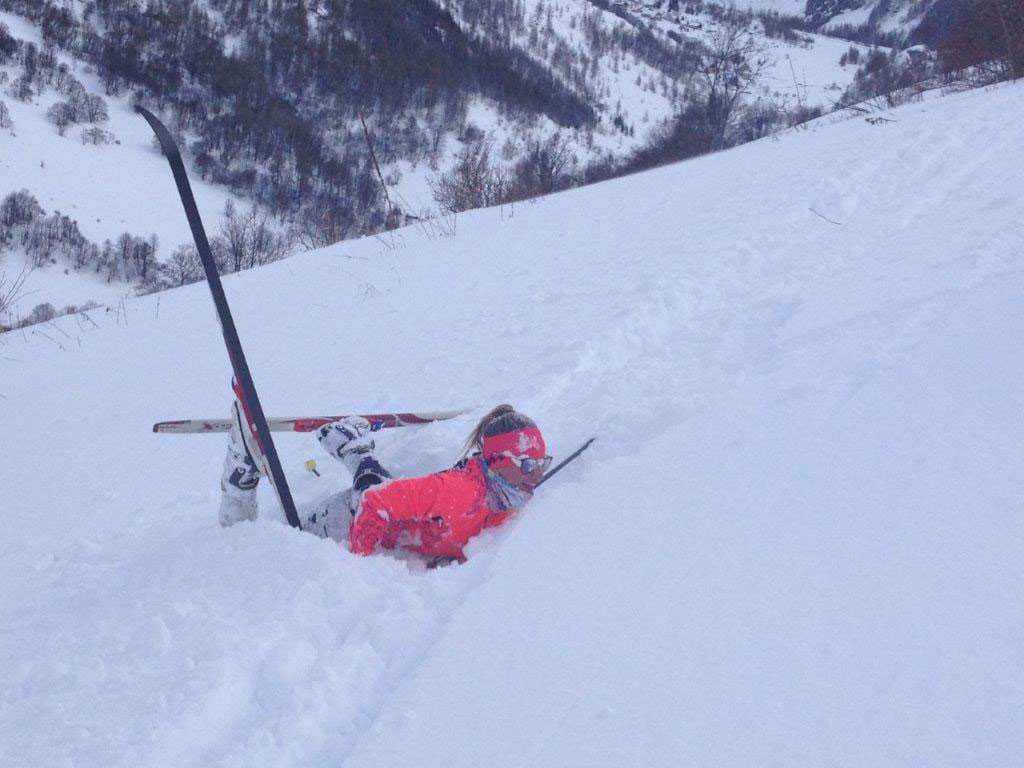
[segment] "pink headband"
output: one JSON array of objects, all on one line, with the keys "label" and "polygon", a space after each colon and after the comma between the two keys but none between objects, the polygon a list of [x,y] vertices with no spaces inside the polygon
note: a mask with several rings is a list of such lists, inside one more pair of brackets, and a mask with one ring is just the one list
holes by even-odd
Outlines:
[{"label": "pink headband", "polygon": [[528,458],[543,459],[546,454],[546,448],[544,440],[539,429],[535,427],[526,427],[518,430],[483,438],[483,455],[485,459],[504,455],[508,455],[518,458]]}]

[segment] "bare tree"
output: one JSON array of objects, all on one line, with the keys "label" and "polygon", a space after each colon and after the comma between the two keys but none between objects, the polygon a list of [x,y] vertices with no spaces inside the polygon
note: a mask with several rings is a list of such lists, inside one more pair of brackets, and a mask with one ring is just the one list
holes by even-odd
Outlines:
[{"label": "bare tree", "polygon": [[156,234],[151,234],[147,240],[140,238],[135,238],[132,249],[132,256],[135,273],[140,281],[146,282],[150,274],[150,270],[156,262],[156,256],[159,246],[159,240]]},{"label": "bare tree", "polygon": [[28,73],[24,73],[11,83],[7,90],[12,97],[20,101],[27,102],[31,102],[33,94],[32,82],[32,78]]},{"label": "bare tree", "polygon": [[292,241],[289,235],[278,230],[271,226],[269,216],[266,212],[257,212],[254,207],[250,220],[250,259],[247,267],[270,263],[282,259],[289,255],[292,249]]},{"label": "bare tree", "polygon": [[64,136],[67,130],[67,127],[75,122],[75,111],[71,105],[63,101],[58,101],[51,106],[47,111],[47,117],[57,128],[59,135]]},{"label": "bare tree", "polygon": [[577,158],[572,150],[573,146],[571,139],[557,131],[546,139],[533,138],[527,143],[525,154],[515,166],[516,197],[527,198],[550,193],[568,185],[569,170],[575,165]]},{"label": "bare tree", "polygon": [[227,200],[224,210],[224,218],[221,223],[219,236],[215,238],[212,245],[219,262],[229,271],[233,272],[272,262],[287,256],[291,250],[292,244],[289,236],[279,232],[271,226],[269,215],[253,206],[248,213],[239,213],[233,201]]},{"label": "bare tree", "polygon": [[292,231],[292,236],[295,242],[307,251],[327,246],[344,239],[352,229],[352,216],[346,217],[342,212],[331,209],[314,211],[306,209]]},{"label": "bare tree", "polygon": [[452,170],[431,180],[430,184],[434,199],[443,210],[454,213],[474,208],[486,207],[503,201],[508,189],[508,178],[503,169],[494,165],[491,160],[492,143],[485,139],[469,144],[458,157]]},{"label": "bare tree", "polygon": [[160,266],[166,287],[176,287],[200,281],[204,274],[203,267],[197,251],[193,244],[189,243],[180,246],[174,251],[166,263]]},{"label": "bare tree", "polygon": [[26,226],[44,215],[43,210],[36,199],[28,190],[23,189],[6,196],[0,204],[0,229],[12,229],[16,227]]},{"label": "bare tree", "polygon": [[219,228],[219,236],[215,237],[212,246],[217,256],[217,260],[227,271],[236,272],[242,269],[248,252],[247,231],[246,217],[238,212],[233,200],[227,200],[223,213],[224,217]]},{"label": "bare tree", "polygon": [[85,122],[96,123],[106,122],[109,118],[106,102],[103,98],[97,95],[87,94],[81,101],[80,115]]},{"label": "bare tree", "polygon": [[133,253],[134,238],[129,232],[123,232],[116,240],[114,244],[116,259],[119,264],[119,274],[125,279],[129,279],[130,269]]},{"label": "bare tree", "polygon": [[83,145],[87,144],[98,145],[111,144],[114,140],[114,135],[110,132],[104,130],[96,126],[89,128],[83,129],[81,133],[81,141]]},{"label": "bare tree", "polygon": [[735,9],[731,9],[709,36],[706,52],[702,55],[698,76],[703,89],[703,111],[707,126],[710,149],[719,149],[725,146],[728,132],[734,121],[743,98],[751,93],[759,79],[771,63],[764,46],[760,44],[743,22],[743,17]]}]

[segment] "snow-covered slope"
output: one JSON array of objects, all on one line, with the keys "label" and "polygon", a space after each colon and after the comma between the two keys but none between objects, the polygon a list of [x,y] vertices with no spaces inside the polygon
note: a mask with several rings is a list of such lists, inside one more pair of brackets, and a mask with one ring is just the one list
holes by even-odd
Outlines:
[{"label": "snow-covered slope", "polygon": [[[541,492],[521,518],[474,545],[468,564],[429,572],[389,555],[362,559],[285,526],[266,487],[261,521],[223,530],[215,522],[223,442],[219,437],[153,435],[153,420],[220,415],[227,410],[229,370],[205,285],[132,300],[121,310],[0,337],[0,766],[487,766],[1015,765],[1023,762],[1024,504],[1024,409],[1022,203],[1017,179],[1024,89],[1016,85],[903,107],[888,122],[831,124],[513,208],[479,211],[448,223],[335,246],[228,278],[227,289],[266,411],[278,414],[516,404],[540,422],[553,453],[564,455],[595,432],[600,442]],[[380,456],[401,475],[445,467],[474,419],[379,434]],[[310,438],[284,435],[278,444],[299,502],[305,505],[345,485],[344,471],[323,458],[319,480],[301,467],[317,450]],[[180,215],[170,174],[139,202]]]}]

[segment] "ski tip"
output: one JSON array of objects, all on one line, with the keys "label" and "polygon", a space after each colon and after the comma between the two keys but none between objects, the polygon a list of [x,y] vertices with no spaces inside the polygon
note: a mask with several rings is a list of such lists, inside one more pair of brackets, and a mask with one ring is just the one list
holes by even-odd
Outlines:
[{"label": "ski tip", "polygon": [[153,113],[140,105],[136,104],[133,109],[144,118],[154,132],[160,144],[165,155],[170,156],[178,151],[177,146],[166,127],[163,124]]}]

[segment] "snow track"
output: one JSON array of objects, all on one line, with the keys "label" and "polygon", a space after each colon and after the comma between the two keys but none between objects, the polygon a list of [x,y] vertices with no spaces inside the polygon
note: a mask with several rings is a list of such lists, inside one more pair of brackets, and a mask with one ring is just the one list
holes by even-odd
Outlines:
[{"label": "snow track", "polygon": [[[888,114],[894,123],[828,123],[698,160],[508,208],[461,215],[453,238],[415,229],[306,254],[228,279],[225,287],[267,413],[517,405],[539,420],[553,453],[564,456],[595,432],[600,441],[540,493],[523,517],[473,543],[466,565],[433,571],[398,557],[359,558],[284,526],[269,490],[261,487],[262,520],[222,531],[215,521],[223,441],[217,437],[152,435],[154,420],[224,414],[230,375],[206,287],[201,285],[130,301],[121,312],[92,313],[95,325],[65,317],[44,331],[0,336],[0,511],[0,766],[348,766],[1013,765],[1024,761],[1022,665],[1024,444],[1022,204],[1015,175],[1024,133],[1019,84],[912,105]],[[400,475],[450,465],[478,413],[454,421],[378,434],[379,454]],[[317,451],[309,436],[281,435],[279,450],[300,508],[345,485],[344,470],[322,457],[319,480],[301,467]],[[173,182],[140,192],[177,213]]]}]

